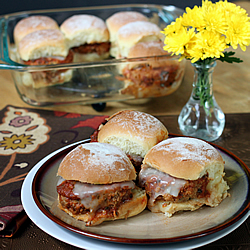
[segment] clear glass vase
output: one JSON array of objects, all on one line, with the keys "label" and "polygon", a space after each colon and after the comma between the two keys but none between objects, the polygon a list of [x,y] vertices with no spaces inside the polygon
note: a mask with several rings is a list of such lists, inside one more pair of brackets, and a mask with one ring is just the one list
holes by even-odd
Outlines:
[{"label": "clear glass vase", "polygon": [[225,122],[225,116],[223,112],[217,103],[214,97],[212,79],[213,71],[216,65],[216,60],[209,63],[202,61],[198,63],[191,63],[194,67],[194,75],[193,88],[192,93],[189,100],[183,108],[178,118],[179,127],[181,131],[184,135],[190,136],[206,140],[207,141],[213,141],[219,138],[224,130]]}]

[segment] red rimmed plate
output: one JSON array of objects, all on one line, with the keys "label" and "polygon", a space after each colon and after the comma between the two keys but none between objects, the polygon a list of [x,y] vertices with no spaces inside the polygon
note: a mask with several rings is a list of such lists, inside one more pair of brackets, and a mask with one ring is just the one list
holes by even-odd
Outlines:
[{"label": "red rimmed plate", "polygon": [[[219,232],[235,224],[244,217],[246,218],[250,205],[250,195],[249,188],[250,170],[241,160],[232,153],[223,148],[213,144],[219,151],[225,161],[225,166],[226,178],[230,186],[230,197],[227,197],[217,208],[204,207],[193,212],[185,212],[177,214],[170,218],[168,218],[162,214],[154,214],[147,210],[136,216],[125,220],[120,220],[109,222],[105,222],[98,226],[94,227],[85,227],[83,222],[75,220],[57,208],[57,196],[56,189],[57,179],[56,175],[59,164],[65,155],[71,150],[78,145],[78,143],[71,146],[64,148],[49,156],[40,165],[32,181],[32,195],[36,205],[45,216],[58,225],[68,230],[91,238],[113,242],[138,244],[169,243],[177,243],[192,240]],[[86,142],[78,142],[81,143],[88,143],[88,139]],[[177,135],[171,135],[172,137]]]}]

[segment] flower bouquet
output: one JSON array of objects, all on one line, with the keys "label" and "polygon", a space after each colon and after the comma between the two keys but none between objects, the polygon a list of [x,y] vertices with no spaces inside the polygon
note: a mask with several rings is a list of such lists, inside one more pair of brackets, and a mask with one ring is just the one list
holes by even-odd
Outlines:
[{"label": "flower bouquet", "polygon": [[246,11],[236,4],[225,1],[219,1],[215,3],[207,0],[203,0],[200,7],[196,6],[192,9],[187,7],[185,13],[165,28],[162,32],[165,36],[164,45],[163,49],[175,55],[180,55],[180,60],[185,59],[190,60],[195,69],[195,71],[192,94],[188,102],[184,107],[181,112],[178,120],[181,131],[186,135],[194,136],[211,141],[216,139],[223,133],[225,122],[225,118],[224,114],[214,99],[212,88],[212,73],[217,60],[230,63],[238,63],[243,61],[233,55],[236,53],[228,50],[229,46],[236,50],[239,46],[244,52],[250,44],[250,19]]}]

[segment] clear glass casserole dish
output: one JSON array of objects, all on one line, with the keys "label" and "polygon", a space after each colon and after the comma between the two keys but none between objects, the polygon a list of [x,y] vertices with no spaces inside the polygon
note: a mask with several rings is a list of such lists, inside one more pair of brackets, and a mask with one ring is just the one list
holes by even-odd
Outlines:
[{"label": "clear glass casserole dish", "polygon": [[[18,93],[23,101],[31,105],[38,106],[49,106],[67,104],[75,104],[80,103],[84,104],[105,103],[111,101],[122,101],[140,98],[148,98],[168,95],[174,92],[180,85],[184,74],[185,66],[185,61],[179,61],[177,56],[162,56],[144,57],[117,59],[110,57],[107,59],[94,62],[88,62],[30,66],[22,63],[18,59],[16,48],[14,44],[13,33],[14,28],[19,21],[26,17],[34,15],[43,15],[48,16],[56,20],[59,25],[70,16],[81,14],[85,14],[94,15],[103,19],[104,21],[114,13],[122,11],[137,11],[147,16],[150,21],[158,25],[162,30],[184,12],[181,9],[171,6],[134,4],[132,5],[121,5],[66,9],[23,12],[6,15],[0,18],[0,52],[1,60],[0,69],[4,69],[11,70],[15,85]],[[28,79],[33,78],[44,80],[48,76],[53,79],[53,84],[43,87],[36,87],[29,83]],[[153,68],[154,73],[152,74],[152,65],[156,62],[164,62],[167,66],[159,72]],[[133,69],[131,76],[123,75],[119,69],[126,66]],[[58,77],[57,72],[70,72],[70,77],[63,81]]]}]

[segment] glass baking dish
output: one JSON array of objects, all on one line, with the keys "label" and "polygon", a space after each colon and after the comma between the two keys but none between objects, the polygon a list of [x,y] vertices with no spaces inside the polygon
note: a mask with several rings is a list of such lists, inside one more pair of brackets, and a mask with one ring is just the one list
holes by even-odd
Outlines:
[{"label": "glass baking dish", "polygon": [[[171,6],[136,4],[128,5],[119,5],[81,8],[59,9],[36,11],[23,12],[6,15],[0,18],[0,52],[1,60],[0,69],[4,69],[11,70],[15,85],[18,93],[23,101],[31,105],[38,106],[49,106],[67,104],[75,104],[80,103],[85,104],[104,103],[112,101],[122,101],[140,98],[148,98],[168,95],[174,92],[180,85],[184,74],[185,66],[185,61],[179,61],[177,56],[161,56],[132,58],[126,59],[115,59],[111,57],[102,61],[60,64],[37,66],[30,66],[20,63],[18,60],[13,38],[13,30],[18,21],[26,17],[33,15],[46,15],[56,20],[59,25],[67,18],[73,15],[80,14],[88,14],[97,16],[105,20],[114,13],[121,11],[137,11],[147,16],[150,21],[158,25],[162,30],[170,23],[182,14],[184,10]],[[132,80],[123,75],[119,69],[128,63],[130,67],[149,69],[152,62],[160,61],[164,60],[168,66],[157,76],[161,79],[148,79],[142,74],[135,75]],[[31,84],[27,84],[27,79],[31,77],[43,77],[45,72],[52,76],[59,72],[70,72],[70,78],[64,82],[59,82],[55,77],[53,85],[37,88]]]}]

